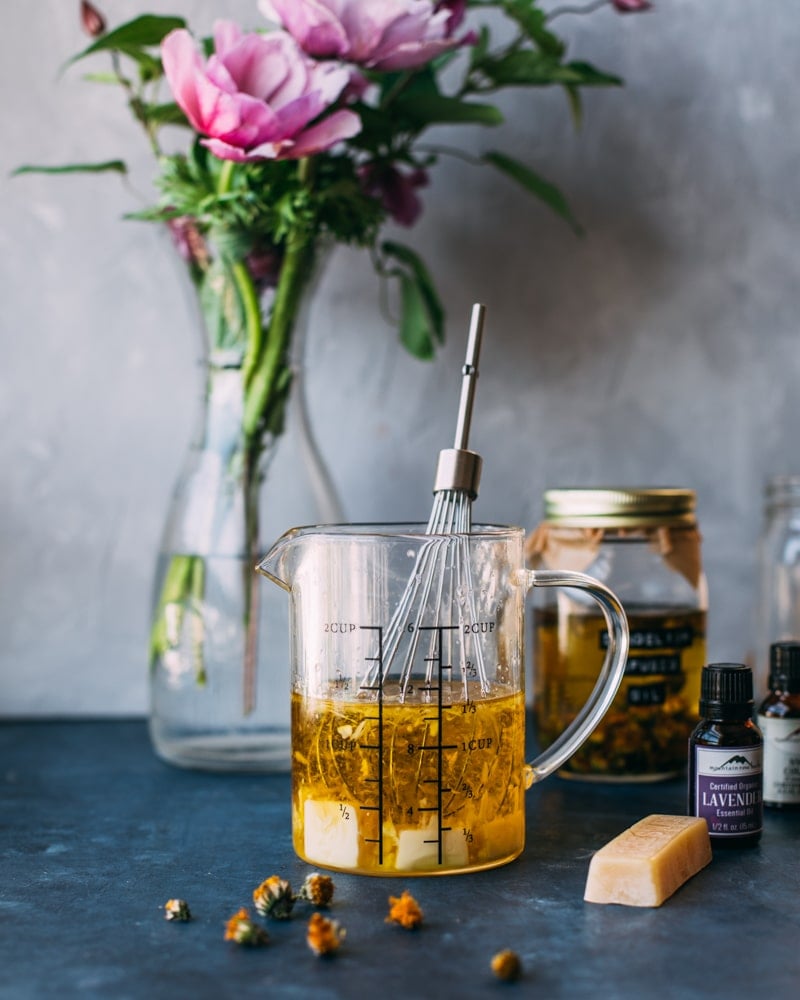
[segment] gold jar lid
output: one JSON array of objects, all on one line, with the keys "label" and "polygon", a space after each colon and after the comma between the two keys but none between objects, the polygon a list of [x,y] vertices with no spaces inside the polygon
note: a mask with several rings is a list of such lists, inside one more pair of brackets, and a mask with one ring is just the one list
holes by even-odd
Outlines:
[{"label": "gold jar lid", "polygon": [[559,488],[546,490],[544,494],[544,517],[549,524],[567,527],[624,528],[663,525],[681,525],[692,526],[696,524],[696,495],[694,490],[678,488],[628,488],[607,487],[603,488]]}]

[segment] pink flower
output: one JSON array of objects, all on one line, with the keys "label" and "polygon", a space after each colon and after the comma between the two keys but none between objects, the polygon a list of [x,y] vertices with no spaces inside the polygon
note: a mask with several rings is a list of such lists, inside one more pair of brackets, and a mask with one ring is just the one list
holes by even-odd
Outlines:
[{"label": "pink flower", "polygon": [[436,3],[431,0],[260,0],[260,9],[267,18],[283,26],[309,55],[320,58],[335,57],[369,68],[392,70],[419,67],[445,51],[472,41],[472,36],[456,39],[450,35],[463,15],[463,0],[446,0]]},{"label": "pink flower", "polygon": [[448,30],[449,34],[457,28],[464,18],[466,11],[467,0],[439,0],[436,4],[436,10],[446,9],[449,11]]},{"label": "pink flower", "polygon": [[318,63],[307,58],[290,36],[281,31],[265,35],[242,32],[234,22],[218,21],[214,30],[215,53],[205,62],[189,32],[179,28],[165,37],[161,48],[165,74],[177,102],[194,128],[207,138],[203,143],[221,159],[239,161],[298,158],[322,151],[360,132],[361,123],[356,113],[341,108],[316,121],[336,101],[351,78],[348,69],[336,63]]},{"label": "pink flower", "polygon": [[610,0],[618,13],[630,13],[643,12],[650,9],[653,5],[649,0]]},{"label": "pink flower", "polygon": [[398,223],[407,226],[413,225],[422,210],[422,203],[414,189],[428,185],[428,175],[423,169],[417,169],[406,175],[392,165],[366,164],[358,172],[364,190],[373,197],[379,197],[384,208]]}]

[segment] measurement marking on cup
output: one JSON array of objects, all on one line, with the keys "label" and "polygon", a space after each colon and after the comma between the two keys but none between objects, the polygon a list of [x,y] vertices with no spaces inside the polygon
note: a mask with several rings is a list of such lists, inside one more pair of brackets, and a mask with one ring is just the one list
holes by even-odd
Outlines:
[{"label": "measurement marking on cup", "polygon": [[[444,679],[446,672],[452,677],[452,665],[443,662],[443,632],[457,630],[459,626],[435,626],[417,626],[417,631],[436,632],[431,655],[424,658],[424,662],[429,665],[427,680],[415,689],[418,693],[436,697],[433,714],[419,715],[420,723],[436,723],[438,736],[435,742],[409,743],[409,753],[433,752],[436,756],[436,776],[420,779],[420,784],[435,785],[436,804],[432,806],[417,806],[419,813],[435,813],[438,818],[435,837],[423,839],[423,843],[437,845],[437,861],[440,866],[444,863],[444,834],[453,828],[443,823],[444,805],[443,796],[453,791],[444,781],[444,752],[448,750],[458,751],[459,744],[444,742],[445,713],[455,706],[445,702]],[[377,759],[376,776],[363,779],[366,783],[376,786],[375,802],[359,804],[359,810],[377,814],[377,837],[363,837],[365,843],[378,844],[378,865],[384,864],[385,758],[384,705],[384,627],[361,625],[359,629],[377,632],[378,655],[363,657],[374,665],[369,674],[374,678],[377,670],[378,683],[361,684],[358,690],[377,694],[377,714],[365,717],[377,723],[377,742],[359,742],[359,749],[376,753]],[[435,675],[435,682],[431,675],[432,671]]]},{"label": "measurement marking on cup", "polygon": [[377,812],[378,837],[374,838],[364,838],[366,842],[378,844],[378,864],[382,866],[384,859],[383,827],[384,823],[384,785],[383,762],[384,737],[383,714],[384,701],[383,678],[383,645],[384,635],[382,626],[360,626],[361,630],[376,631],[378,640],[378,651],[376,657],[365,657],[366,660],[377,664],[378,670],[378,685],[362,685],[359,690],[368,691],[376,691],[378,696],[377,704],[378,708],[377,716],[370,717],[378,721],[378,744],[360,744],[362,749],[377,751],[378,763],[378,772],[377,777],[369,779],[370,784],[377,784],[377,805],[360,805],[361,811]]},{"label": "measurement marking on cup", "polygon": [[443,825],[443,795],[450,790],[443,785],[443,752],[448,749],[457,749],[457,745],[443,743],[445,710],[453,706],[444,704],[443,697],[443,689],[444,671],[452,671],[452,665],[444,663],[442,659],[443,639],[443,632],[456,630],[459,626],[420,626],[421,630],[436,631],[435,654],[425,658],[425,662],[433,664],[435,668],[438,682],[435,686],[428,683],[424,688],[437,694],[436,712],[434,716],[425,717],[425,721],[433,721],[437,722],[438,739],[435,744],[421,744],[420,750],[430,750],[436,753],[437,774],[435,779],[426,779],[426,783],[436,784],[436,806],[419,810],[435,812],[438,816],[437,834],[435,838],[426,839],[424,843],[435,843],[437,847],[437,861],[440,866],[443,862],[443,834],[452,828]]}]

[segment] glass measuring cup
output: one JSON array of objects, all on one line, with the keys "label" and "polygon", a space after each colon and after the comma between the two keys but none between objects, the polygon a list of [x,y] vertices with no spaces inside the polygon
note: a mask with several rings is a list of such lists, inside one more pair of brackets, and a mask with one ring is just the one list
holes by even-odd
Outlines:
[{"label": "glass measuring cup", "polygon": [[[451,873],[493,867],[514,859],[525,847],[524,790],[559,768],[589,736],[613,700],[623,675],[629,643],[625,612],[609,588],[581,573],[525,570],[522,528],[478,525],[468,534],[428,535],[421,525],[335,525],[292,529],[281,537],[259,565],[259,570],[290,593],[292,719],[292,827],[295,852],[309,863],[343,871],[382,875]],[[608,625],[608,650],[595,687],[579,715],[558,739],[529,765],[524,760],[525,714],[523,634],[525,596],[532,586],[581,588],[598,602]]]}]

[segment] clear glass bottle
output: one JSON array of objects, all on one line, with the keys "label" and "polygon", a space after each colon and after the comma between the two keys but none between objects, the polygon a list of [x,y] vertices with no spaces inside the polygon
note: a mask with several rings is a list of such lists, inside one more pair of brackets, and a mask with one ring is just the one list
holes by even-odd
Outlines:
[{"label": "clear glass bottle", "polygon": [[[325,246],[307,275],[307,285],[296,310],[282,389],[275,390],[276,415],[290,383],[291,390],[281,419],[267,429],[256,445],[244,432],[247,377],[243,346],[230,339],[226,312],[214,313],[215,295],[227,302],[228,286],[211,266],[213,295],[204,284],[198,297],[192,284],[193,302],[205,301],[205,309],[194,309],[203,352],[197,371],[202,383],[197,430],[176,483],[165,524],[155,576],[150,641],[150,735],[156,754],[170,763],[184,767],[220,771],[288,772],[291,760],[289,647],[290,631],[286,601],[275,589],[262,587],[254,567],[267,544],[292,525],[343,520],[339,501],[309,424],[304,379],[304,350],[313,310],[314,292],[327,255]],[[268,330],[276,303],[275,274],[268,269],[258,287],[262,324]],[[214,260],[213,245],[204,242],[204,251]]]},{"label": "clear glass bottle", "polygon": [[176,485],[164,531],[155,580],[150,651],[150,736],[159,757],[181,767],[221,771],[288,772],[291,759],[290,716],[289,621],[285,598],[262,584],[254,569],[267,539],[276,537],[288,525],[340,519],[336,494],[323,492],[315,481],[326,469],[303,461],[310,439],[300,413],[302,388],[296,377],[284,430],[265,452],[268,475],[251,474],[241,460],[242,368],[237,364],[221,365],[212,358],[207,370],[207,389],[198,432]]},{"label": "clear glass bottle", "polygon": [[[602,724],[560,773],[564,777],[610,782],[655,781],[681,774],[686,767],[686,742],[696,723],[701,673],[706,654],[707,585],[702,568],[700,536],[696,520],[694,491],[686,489],[549,489],[544,495],[545,518],[527,540],[527,556],[532,568],[569,569],[587,573],[608,585],[620,598],[628,616],[632,647],[622,685]],[[563,591],[536,597],[533,646],[534,704],[538,738],[544,747],[550,744],[579,710],[600,671],[607,639],[603,623],[577,592]]]},{"label": "clear glass bottle", "polygon": [[764,806],[793,809],[800,808],[800,642],[773,643],[770,649],[769,693],[760,705],[757,718],[764,740]]},{"label": "clear glass bottle", "polygon": [[764,518],[759,549],[759,593],[757,635],[757,650],[754,669],[754,686],[757,703],[768,694],[769,652],[773,643],[800,639],[800,475],[780,475],[767,480],[764,496]]}]

